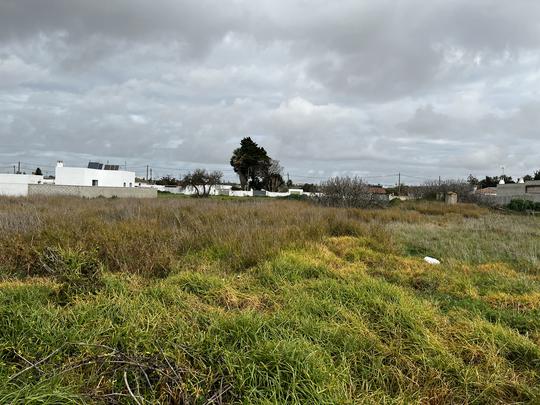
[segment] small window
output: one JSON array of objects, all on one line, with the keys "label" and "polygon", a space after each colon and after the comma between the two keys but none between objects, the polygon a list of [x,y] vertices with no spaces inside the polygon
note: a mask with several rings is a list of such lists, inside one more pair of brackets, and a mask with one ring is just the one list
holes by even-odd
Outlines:
[{"label": "small window", "polygon": [[96,179],[92,180],[92,186],[98,186],[98,181],[99,180]]},{"label": "small window", "polygon": [[129,186],[129,187],[133,187],[132,183],[130,181]]},{"label": "small window", "polygon": [[126,182],[124,182],[123,185],[123,187],[126,187]]}]

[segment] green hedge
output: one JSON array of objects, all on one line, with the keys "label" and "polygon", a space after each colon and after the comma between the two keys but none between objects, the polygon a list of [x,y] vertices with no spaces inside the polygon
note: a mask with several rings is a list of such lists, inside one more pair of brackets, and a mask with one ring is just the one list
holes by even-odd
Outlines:
[{"label": "green hedge", "polygon": [[530,210],[535,211],[540,211],[540,203],[527,200],[519,199],[513,199],[507,206],[507,208],[514,211],[523,212]]}]

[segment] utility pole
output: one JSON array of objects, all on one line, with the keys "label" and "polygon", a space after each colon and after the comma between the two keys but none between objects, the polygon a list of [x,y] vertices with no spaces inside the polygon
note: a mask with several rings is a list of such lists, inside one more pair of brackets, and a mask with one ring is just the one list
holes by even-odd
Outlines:
[{"label": "utility pole", "polygon": [[16,167],[17,166],[13,165],[13,174],[16,174]]},{"label": "utility pole", "polygon": [[398,176],[398,195],[401,195],[401,174],[399,171]]},{"label": "utility pole", "polygon": [[150,167],[150,180],[152,180],[152,170]]},{"label": "utility pole", "polygon": [[20,160],[18,163],[18,168],[17,173],[20,174],[21,173],[20,166]]},{"label": "utility pole", "polygon": [[146,165],[146,179],[148,182],[149,178],[149,165]]}]

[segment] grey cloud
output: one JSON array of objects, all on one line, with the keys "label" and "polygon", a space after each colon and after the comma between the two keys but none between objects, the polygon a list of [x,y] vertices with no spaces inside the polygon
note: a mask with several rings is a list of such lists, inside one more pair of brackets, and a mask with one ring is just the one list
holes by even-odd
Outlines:
[{"label": "grey cloud", "polygon": [[152,1],[140,0],[93,1],[77,0],[49,0],[45,2],[38,0],[4,0],[0,5],[0,35],[4,38],[27,38],[37,34],[62,33],[71,40],[81,40],[95,35],[132,40],[148,38],[163,39],[163,34],[178,34],[177,38],[202,43],[218,33],[225,32],[242,18],[239,8],[223,7],[223,3],[215,0],[190,0],[186,1],[166,0],[156,0]]},{"label": "grey cloud", "polygon": [[0,163],[24,154],[54,161],[56,155],[85,159],[92,156],[128,160],[140,165],[152,162],[166,166],[207,165],[226,168],[231,151],[243,136],[254,136],[294,174],[324,176],[336,173],[356,173],[373,175],[404,170],[417,177],[466,176],[469,171],[490,174],[503,164],[521,174],[538,166],[539,93],[539,67],[540,5],[532,1],[500,2],[492,0],[378,1],[237,1],[119,0],[113,1],[35,0],[1,0],[0,11]]}]

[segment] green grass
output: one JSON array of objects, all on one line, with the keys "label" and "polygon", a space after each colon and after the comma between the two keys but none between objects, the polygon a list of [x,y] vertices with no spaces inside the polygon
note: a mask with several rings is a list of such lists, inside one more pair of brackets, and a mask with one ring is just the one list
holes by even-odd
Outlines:
[{"label": "green grass", "polygon": [[508,263],[523,271],[537,272],[540,267],[540,229],[538,225],[538,220],[523,216],[507,215],[491,215],[480,218],[467,218],[451,223],[411,224],[396,223],[392,225],[392,231],[397,235],[405,249],[405,253],[415,256],[425,254],[433,255],[451,261],[479,264],[492,261],[498,261]]},{"label": "green grass", "polygon": [[[473,206],[448,207],[437,203],[404,204],[384,210],[344,210],[316,207],[300,201],[226,201],[164,198],[152,201],[106,200],[63,199],[1,200],[0,205],[0,403],[148,403],[405,403],[539,403],[540,395],[540,282],[538,218],[502,215]],[[441,258],[440,267],[423,263],[423,254]]]}]

